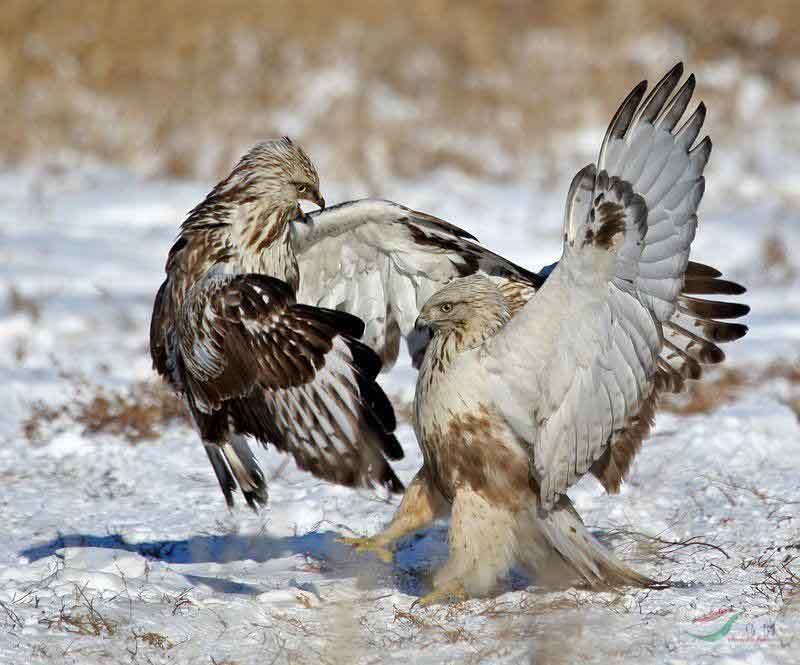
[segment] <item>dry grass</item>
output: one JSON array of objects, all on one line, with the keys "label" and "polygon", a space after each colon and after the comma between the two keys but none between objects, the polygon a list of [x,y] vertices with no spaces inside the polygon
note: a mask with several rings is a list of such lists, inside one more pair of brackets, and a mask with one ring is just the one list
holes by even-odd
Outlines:
[{"label": "dry grass", "polygon": [[108,433],[120,436],[133,443],[158,438],[160,432],[160,428],[174,421],[189,422],[183,405],[172,392],[159,383],[149,382],[137,382],[128,391],[121,393],[110,393],[99,390],[88,403],[82,406],[75,420],[84,425],[87,433]]},{"label": "dry grass", "polygon": [[762,245],[762,262],[767,275],[771,277],[774,282],[781,283],[789,283],[797,274],[790,255],[790,251],[782,234],[776,232],[772,232],[764,238]]},{"label": "dry grass", "polygon": [[27,315],[34,322],[40,321],[41,315],[41,304],[33,298],[24,295],[17,287],[12,284],[7,288],[7,296],[8,308],[11,313],[21,313]]},{"label": "dry grass", "polygon": [[[367,184],[377,187],[375,171],[407,175],[448,167],[503,177],[524,161],[531,148],[546,150],[553,130],[602,122],[633,82],[643,75],[653,76],[682,57],[693,66],[735,60],[767,84],[770,101],[800,97],[800,85],[791,68],[800,53],[800,14],[791,0],[735,0],[722,6],[710,0],[637,1],[633,0],[555,0],[464,3],[453,0],[427,0],[325,3],[312,0],[232,1],[203,3],[181,0],[161,2],[6,0],[0,10],[0,103],[0,159],[13,160],[35,155],[57,159],[64,150],[89,154],[153,173],[219,175],[249,143],[266,136],[289,132],[305,142],[326,173],[340,173],[343,163]],[[743,122],[736,112],[738,77],[721,88],[700,90],[715,103],[714,129]],[[505,157],[504,165],[489,164],[472,136],[490,139]]]},{"label": "dry grass", "polygon": [[113,636],[117,631],[117,623],[108,619],[95,607],[96,599],[90,598],[86,592],[86,587],[75,587],[75,602],[69,609],[64,601],[57,615],[40,617],[38,623],[50,629],[85,636],[99,637],[104,636]]},{"label": "dry grass", "polygon": [[659,409],[682,415],[693,415],[703,413],[708,413],[726,404],[733,402],[742,389],[757,377],[749,377],[743,370],[722,368],[714,376],[706,377],[699,381],[689,381],[685,392],[678,395],[664,395],[659,402]]},{"label": "dry grass", "polygon": [[393,606],[393,622],[412,629],[418,634],[422,632],[429,632],[443,639],[446,643],[453,644],[459,642],[473,642],[477,639],[475,635],[467,631],[463,625],[454,624],[454,620],[463,618],[462,603],[445,606],[444,610],[437,608],[426,610],[422,612],[409,612]]},{"label": "dry grass", "polygon": [[171,648],[174,644],[166,637],[158,633],[152,632],[139,633],[134,633],[135,638],[142,641],[149,646],[164,650]]},{"label": "dry grass", "polygon": [[666,394],[659,399],[659,410],[675,413],[681,415],[692,415],[708,413],[734,401],[746,391],[757,392],[766,390],[777,381],[786,381],[789,385],[788,392],[780,398],[800,419],[800,358],[762,366],[761,367],[721,368],[706,373],[700,381],[688,381],[684,392],[676,395]]},{"label": "dry grass", "polygon": [[43,403],[33,403],[29,417],[23,421],[22,430],[27,439],[31,441],[41,440],[46,434],[61,430],[74,423],[81,424],[86,435],[100,433],[116,435],[131,443],[157,439],[165,426],[175,422],[190,423],[183,404],[162,384],[154,382],[136,382],[123,391],[113,392],[105,388],[91,385],[82,379],[77,388],[75,399],[63,405],[54,407]]},{"label": "dry grass", "polygon": [[720,368],[704,375],[700,381],[687,381],[687,390],[677,395],[662,395],[658,409],[682,415],[691,415],[707,413],[732,402],[746,390],[765,390],[777,380],[783,380],[789,383],[791,396],[787,400],[788,405],[800,415],[800,358],[779,363],[775,363],[759,368]]}]

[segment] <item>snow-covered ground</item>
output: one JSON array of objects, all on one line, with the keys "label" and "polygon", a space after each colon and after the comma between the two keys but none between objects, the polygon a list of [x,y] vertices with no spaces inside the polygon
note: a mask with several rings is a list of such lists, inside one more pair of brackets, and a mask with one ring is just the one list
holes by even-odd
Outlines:
[{"label": "snow-covered ground", "polygon": [[[271,450],[259,453],[270,480],[270,506],[258,516],[242,508],[229,514],[195,434],[184,424],[164,426],[158,439],[132,444],[119,435],[85,433],[85,426],[62,416],[28,440],[23,427],[37,402],[56,407],[74,400],[78,384],[117,392],[153,376],[146,348],[151,300],[162,278],[163,261],[183,215],[202,197],[211,183],[147,181],[96,165],[58,172],[33,166],[0,173],[0,360],[4,395],[0,424],[0,663],[147,663],[600,663],[789,663],[800,662],[800,431],[797,414],[798,385],[773,369],[800,369],[800,291],[792,264],[800,249],[800,184],[792,150],[773,152],[769,160],[716,149],[708,175],[707,195],[693,256],[749,286],[751,334],[728,348],[728,364],[754,379],[706,414],[662,414],[621,495],[605,497],[595,482],[583,481],[572,493],[584,520],[643,573],[677,582],[668,591],[597,593],[580,590],[544,593],[520,578],[499,597],[428,609],[410,608],[446,552],[446,524],[406,540],[392,566],[352,552],[335,541],[339,535],[371,534],[387,521],[399,500],[320,483]],[[589,153],[567,158],[557,187],[533,169],[525,184],[486,184],[445,172],[423,182],[389,182],[383,195],[463,225],[490,247],[534,269],[557,258],[562,204],[570,174],[592,158]],[[421,462],[413,432],[405,422],[398,429],[407,457],[395,468],[407,482]],[[407,402],[415,376],[405,361],[383,379],[388,393]],[[324,181],[323,194],[331,202],[362,195],[357,189]],[[790,263],[778,261],[782,247]]]}]

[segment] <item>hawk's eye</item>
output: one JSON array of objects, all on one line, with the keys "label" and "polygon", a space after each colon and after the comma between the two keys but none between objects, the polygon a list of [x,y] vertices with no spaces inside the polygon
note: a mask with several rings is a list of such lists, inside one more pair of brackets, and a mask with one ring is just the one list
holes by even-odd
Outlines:
[{"label": "hawk's eye", "polygon": [[307,185],[303,184],[301,184],[296,186],[296,189],[298,193],[302,194],[306,192],[307,190]]},{"label": "hawk's eye", "polygon": [[453,305],[450,303],[443,303],[440,307],[441,311],[445,313],[449,313],[453,309]]}]

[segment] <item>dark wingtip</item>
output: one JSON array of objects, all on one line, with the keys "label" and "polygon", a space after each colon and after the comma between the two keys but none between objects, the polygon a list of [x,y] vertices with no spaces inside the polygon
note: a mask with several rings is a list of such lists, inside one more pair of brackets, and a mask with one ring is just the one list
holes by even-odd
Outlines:
[{"label": "dark wingtip", "polygon": [[340,334],[356,339],[360,339],[363,335],[365,330],[365,324],[363,320],[352,314],[343,311],[300,304],[294,306],[295,312],[302,312],[311,319],[320,321],[330,326]]},{"label": "dark wingtip", "polygon": [[393,460],[403,459],[404,455],[402,448],[393,433],[397,425],[395,412],[391,402],[381,387],[375,380],[382,366],[379,356],[366,345],[356,340],[348,339],[348,345],[352,354],[352,362],[355,369],[361,399],[365,407],[365,411],[372,430],[380,437],[382,450],[386,457]]},{"label": "dark wingtip", "polygon": [[356,339],[348,339],[347,342],[353,358],[353,363],[357,370],[369,379],[376,379],[382,368],[382,362],[379,356],[369,347]]},{"label": "dark wingtip", "polygon": [[398,494],[404,492],[405,488],[403,484],[399,479],[391,468],[387,464],[387,472],[382,479],[382,483],[390,492]]},{"label": "dark wingtip", "polygon": [[268,498],[265,485],[261,484],[253,491],[243,491],[243,495],[248,506],[258,515],[259,507],[263,507],[267,504]]},{"label": "dark wingtip", "polygon": [[688,296],[681,296],[679,299],[679,308],[689,314],[705,319],[734,319],[744,316],[750,312],[750,308],[747,304],[706,300],[695,298]]},{"label": "dark wingtip", "polygon": [[718,270],[708,265],[692,261],[689,261],[686,273],[687,276],[699,276],[716,278],[722,276],[722,273]]}]

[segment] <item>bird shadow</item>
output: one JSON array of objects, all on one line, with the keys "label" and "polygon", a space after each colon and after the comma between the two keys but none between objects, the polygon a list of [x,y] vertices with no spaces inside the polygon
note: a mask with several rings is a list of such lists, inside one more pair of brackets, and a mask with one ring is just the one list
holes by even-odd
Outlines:
[{"label": "bird shadow", "polygon": [[[97,535],[80,533],[60,534],[57,538],[22,549],[19,554],[31,562],[51,556],[61,557],[63,548],[101,548],[136,553],[150,560],[173,564],[227,563],[248,560],[261,563],[298,555],[306,558],[298,570],[315,571],[325,578],[337,579],[354,578],[358,588],[363,590],[391,587],[409,595],[420,595],[430,590],[431,573],[447,558],[447,527],[434,527],[399,541],[394,561],[388,565],[371,554],[360,554],[338,541],[342,534],[331,531],[317,531],[298,536],[274,537],[262,534],[254,535],[229,534],[223,535],[198,535],[183,539],[170,539],[130,542],[119,534]],[[205,586],[217,592],[256,595],[265,591],[259,586],[186,572],[180,572],[192,586]],[[300,586],[292,579],[291,586]]]}]

